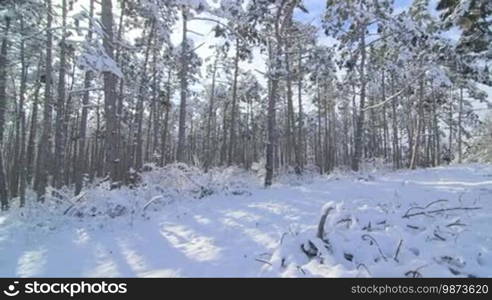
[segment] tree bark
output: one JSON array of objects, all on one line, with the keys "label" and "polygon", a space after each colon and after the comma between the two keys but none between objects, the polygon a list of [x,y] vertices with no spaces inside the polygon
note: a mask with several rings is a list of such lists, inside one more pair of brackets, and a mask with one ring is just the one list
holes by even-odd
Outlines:
[{"label": "tree bark", "polygon": [[459,87],[459,101],[458,120],[458,163],[462,163],[462,124],[463,104],[463,87]]},{"label": "tree bark", "polygon": [[359,170],[359,166],[362,155],[364,122],[365,112],[366,83],[365,72],[366,50],[365,33],[366,27],[361,25],[360,42],[360,51],[361,55],[360,70],[360,82],[361,86],[360,91],[360,99],[359,114],[357,120],[356,134],[354,140],[354,154],[352,162],[352,170],[357,171]]},{"label": "tree bark", "polygon": [[182,45],[180,61],[181,59],[180,82],[180,106],[179,117],[178,138],[178,142],[176,154],[176,158],[178,162],[186,162],[186,151],[185,147],[186,137],[186,109],[188,82],[187,78],[188,74],[188,64],[187,59],[189,48],[188,50],[187,35],[187,12],[184,7],[182,12],[183,24]]},{"label": "tree bark", "polygon": [[236,146],[236,124],[237,102],[237,85],[239,70],[239,55],[240,51],[239,44],[239,37],[236,37],[236,51],[234,61],[234,73],[232,91],[232,100],[231,115],[230,134],[228,154],[228,165],[231,166],[235,158],[234,155],[235,155],[234,151]]},{"label": "tree bark", "polygon": [[52,93],[51,89],[52,81],[52,35],[51,30],[53,14],[52,9],[52,0],[46,0],[47,12],[46,49],[46,65],[44,74],[45,82],[43,118],[43,130],[38,147],[37,163],[35,183],[35,188],[38,201],[44,202],[46,187],[48,183],[48,178],[50,170],[52,166],[52,143],[51,139],[52,135]]},{"label": "tree bark", "polygon": [[[116,101],[116,92],[115,88],[116,80],[115,75],[111,72],[107,71],[103,73],[104,81],[104,106],[106,127],[105,138],[105,167],[110,176],[112,187],[116,187],[121,179],[121,177],[118,171],[118,165],[120,162],[119,135]],[[103,45],[107,55],[112,59],[113,57],[113,25],[112,4],[112,0],[102,0],[102,12],[101,14],[102,24],[106,33],[103,41]]]},{"label": "tree bark", "polygon": [[[75,169],[76,174],[75,179],[75,195],[80,194],[83,186],[83,177],[86,170],[86,159],[84,154],[86,146],[87,125],[88,115],[88,109],[90,93],[89,90],[91,85],[92,73],[91,71],[86,71],[84,77],[84,87],[85,91],[82,100],[82,110],[80,122],[79,133],[78,142],[79,140],[78,150],[77,165]],[[92,39],[92,21],[89,21],[89,31],[87,36],[87,40],[89,43]],[[90,0],[90,20],[92,20],[94,14],[94,0]]]},{"label": "tree bark", "polygon": [[9,208],[7,188],[6,177],[4,172],[3,153],[3,140],[5,121],[5,113],[7,101],[6,96],[6,83],[8,58],[7,57],[8,37],[10,26],[10,20],[9,16],[4,18],[5,24],[5,28],[0,51],[0,198],[1,210],[6,210]]},{"label": "tree bark", "polygon": [[64,156],[65,152],[64,148],[65,144],[65,140],[63,127],[65,108],[65,93],[66,59],[66,49],[65,45],[66,27],[66,21],[67,13],[66,0],[62,0],[62,28],[60,45],[59,72],[57,94],[56,114],[55,133],[55,147],[53,171],[53,186],[59,189],[63,185],[64,169]]}]

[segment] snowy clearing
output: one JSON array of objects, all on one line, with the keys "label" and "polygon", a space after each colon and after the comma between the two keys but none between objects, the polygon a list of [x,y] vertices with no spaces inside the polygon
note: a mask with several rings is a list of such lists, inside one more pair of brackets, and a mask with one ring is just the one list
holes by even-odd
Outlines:
[{"label": "snowy clearing", "polygon": [[[208,181],[216,183],[211,190],[200,189],[198,198],[174,181],[173,189],[164,187],[171,185],[165,178],[176,178],[176,173],[165,176],[154,171],[144,177],[145,186],[132,190],[127,188],[109,192],[100,187],[91,190],[80,199],[72,199],[73,204],[31,205],[24,210],[14,209],[0,215],[0,275],[27,277],[64,276],[85,277],[202,277],[317,276],[339,277],[350,276],[442,277],[492,276],[492,165],[461,165],[411,171],[382,171],[353,175],[339,174],[303,179],[302,184],[286,177],[269,189],[262,188],[259,179],[245,173],[241,176],[233,172]],[[316,237],[323,207],[330,208],[324,228],[324,242]],[[200,185],[206,180],[198,176],[185,181]],[[313,245],[318,250],[310,260],[300,246],[309,253]],[[100,214],[102,205],[109,205],[110,209]]]}]

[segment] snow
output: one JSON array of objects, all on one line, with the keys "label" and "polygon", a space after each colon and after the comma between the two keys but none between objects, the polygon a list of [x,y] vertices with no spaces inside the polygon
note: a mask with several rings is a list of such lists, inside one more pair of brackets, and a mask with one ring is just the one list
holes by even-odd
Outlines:
[{"label": "snow", "polygon": [[[468,164],[410,171],[395,171],[381,170],[355,174],[338,172],[325,176],[310,175],[300,179],[293,175],[281,175],[273,187],[264,189],[260,176],[237,169],[212,170],[207,174],[180,164],[142,174],[143,186],[109,191],[106,182],[98,182],[81,197],[64,200],[48,198],[44,205],[32,203],[25,209],[16,209],[0,214],[0,276],[41,277],[48,276],[127,277],[286,277],[405,276],[442,277],[492,276],[492,165]],[[323,240],[315,238],[321,214],[329,208]],[[475,210],[456,210],[403,217],[412,213],[457,207],[481,207]],[[310,260],[301,249],[301,244],[306,250],[313,246],[319,250]]]}]

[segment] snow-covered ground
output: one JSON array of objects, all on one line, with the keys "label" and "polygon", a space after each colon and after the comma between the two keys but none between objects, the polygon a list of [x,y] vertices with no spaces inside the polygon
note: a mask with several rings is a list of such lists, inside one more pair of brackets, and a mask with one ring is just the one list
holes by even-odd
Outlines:
[{"label": "snow-covered ground", "polygon": [[[0,276],[52,276],[117,277],[121,276],[156,277],[182,276],[187,277],[328,276],[469,276],[492,277],[492,165],[462,165],[412,171],[378,171],[361,174],[337,174],[300,180],[284,177],[270,189],[264,189],[259,178],[252,175],[233,173],[208,178],[184,174],[177,180],[174,174],[161,175],[157,170],[144,175],[145,187],[107,191],[103,185],[92,189],[80,199],[57,201],[51,199],[44,205],[32,204],[24,210],[16,209],[0,214]],[[323,241],[315,237],[323,207],[330,210],[324,229]],[[309,259],[304,251],[315,256]]]}]

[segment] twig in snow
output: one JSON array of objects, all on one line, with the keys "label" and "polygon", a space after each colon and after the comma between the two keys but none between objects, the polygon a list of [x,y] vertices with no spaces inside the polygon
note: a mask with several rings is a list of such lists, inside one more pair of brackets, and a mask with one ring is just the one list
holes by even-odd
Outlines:
[{"label": "twig in snow", "polygon": [[454,207],[452,208],[439,209],[437,210],[427,211],[410,214],[406,214],[401,218],[408,218],[419,215],[425,215],[430,214],[439,213],[447,211],[462,210],[475,210],[482,209],[482,207]]},{"label": "twig in snow", "polygon": [[438,234],[435,230],[434,233],[433,233],[435,237],[442,241],[446,241],[446,239]]},{"label": "twig in snow", "polygon": [[397,245],[397,249],[394,256],[394,260],[397,262],[399,262],[398,257],[403,241],[402,238],[399,242],[398,247]]},{"label": "twig in snow", "polygon": [[145,211],[148,206],[156,200],[161,199],[164,197],[161,195],[159,195],[154,197],[150,200],[144,205],[142,210]]},{"label": "twig in snow", "polygon": [[346,218],[342,219],[336,222],[338,223],[335,224],[338,224],[346,222],[351,222],[352,221],[351,218]]},{"label": "twig in snow", "polygon": [[446,202],[449,200],[444,199],[441,199],[431,202],[424,207],[414,206],[415,207],[410,207],[406,212],[403,217],[404,217],[409,214],[409,212],[413,209],[421,209],[423,210],[429,208],[431,205],[442,202]]},{"label": "twig in snow", "polygon": [[466,224],[461,223],[459,219],[454,222],[447,225],[446,226],[446,227],[461,226],[466,226]]},{"label": "twig in snow", "polygon": [[343,219],[342,219],[336,222],[338,223],[336,223],[337,225],[340,224],[345,223],[347,228],[349,228],[352,223],[352,219],[350,218],[345,218]]},{"label": "twig in snow", "polygon": [[405,276],[411,276],[413,278],[421,278],[422,276],[422,274],[418,271],[416,270],[412,270],[407,272],[406,271]]},{"label": "twig in snow", "polygon": [[419,278],[423,277],[419,270],[430,265],[431,264],[426,264],[419,267],[414,270],[411,270],[405,273],[405,276],[409,276],[410,275],[414,278]]},{"label": "twig in snow", "polygon": [[267,264],[271,266],[273,265],[269,262],[258,258],[255,258],[255,260],[262,263]]},{"label": "twig in snow", "polygon": [[283,238],[284,240],[285,235],[287,235],[287,232],[284,232],[281,237],[280,242],[281,245],[283,242]]},{"label": "twig in snow", "polygon": [[327,208],[326,208],[321,217],[320,221],[318,225],[317,237],[322,240],[324,241],[324,228],[326,221],[326,219],[331,210],[335,209],[331,206]]},{"label": "twig in snow", "polygon": [[297,269],[304,275],[306,275],[306,273],[303,269],[302,267],[298,266],[297,265]]},{"label": "twig in snow", "polygon": [[75,207],[78,202],[86,195],[86,192],[82,193],[73,198],[73,201],[66,199],[72,204],[64,211],[63,215],[66,215],[71,209]]},{"label": "twig in snow", "polygon": [[356,269],[359,270],[361,266],[362,267],[365,269],[369,276],[372,276],[371,273],[367,267],[364,263],[361,263],[357,265]]},{"label": "twig in snow", "polygon": [[373,243],[375,244],[378,249],[378,250],[380,254],[386,262],[388,260],[382,251],[376,239],[370,235],[369,234],[366,234],[362,235],[362,237],[363,240],[368,240],[368,239]]}]

